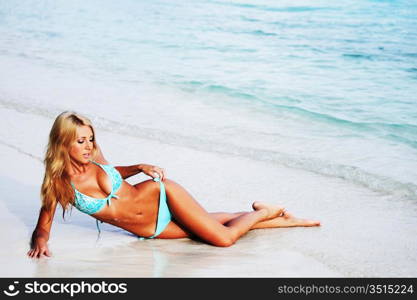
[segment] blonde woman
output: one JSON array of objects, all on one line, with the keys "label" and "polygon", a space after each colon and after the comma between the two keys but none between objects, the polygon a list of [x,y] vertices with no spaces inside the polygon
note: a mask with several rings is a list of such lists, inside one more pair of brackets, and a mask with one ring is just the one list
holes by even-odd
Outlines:
[{"label": "blonde woman", "polygon": [[[105,222],[124,229],[142,238],[161,238],[165,239],[186,238],[196,238],[214,246],[225,247],[231,246],[243,235],[251,229],[304,226],[319,226],[319,222],[295,218],[279,206],[257,202],[252,205],[253,211],[234,213],[207,213],[182,186],[166,177],[164,169],[156,166],[145,164],[112,167],[105,159],[95,139],[95,133],[92,123],[85,117],[72,112],[63,112],[56,119],[51,130],[45,160],[45,174],[41,190],[42,204],[37,224],[32,236],[31,245],[28,256],[34,258],[51,255],[47,245],[54,215],[58,203],[62,206],[64,214],[72,205],[95,218],[99,229],[99,222]],[[125,179],[141,172],[153,178],[134,185],[129,184]]]}]

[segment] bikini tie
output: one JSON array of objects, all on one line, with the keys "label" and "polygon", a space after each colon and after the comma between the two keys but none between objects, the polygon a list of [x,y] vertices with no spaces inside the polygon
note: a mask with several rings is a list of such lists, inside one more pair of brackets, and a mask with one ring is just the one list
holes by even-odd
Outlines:
[{"label": "bikini tie", "polygon": [[[108,207],[109,206],[111,206],[111,198],[114,198],[119,199],[119,196],[118,196],[112,191],[108,197],[106,199]],[[96,226],[100,235],[101,231],[99,224],[99,220],[97,218],[96,221]],[[100,221],[102,224],[103,222],[104,221]]]},{"label": "bikini tie", "polygon": [[118,196],[112,191],[110,195],[108,196],[106,200],[107,200],[108,207],[109,206],[111,205],[111,198],[114,198],[119,199],[119,196]]}]

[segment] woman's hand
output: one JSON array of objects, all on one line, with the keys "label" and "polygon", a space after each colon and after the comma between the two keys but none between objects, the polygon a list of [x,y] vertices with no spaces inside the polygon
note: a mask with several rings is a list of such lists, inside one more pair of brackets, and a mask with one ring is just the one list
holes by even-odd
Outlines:
[{"label": "woman's hand", "polygon": [[28,251],[27,255],[31,258],[40,258],[45,256],[50,257],[51,257],[51,253],[48,248],[46,239],[42,238],[36,238],[33,242],[31,247],[32,249]]},{"label": "woman's hand", "polygon": [[151,165],[144,164],[140,164],[139,167],[142,172],[147,175],[153,178],[159,177],[161,181],[162,180],[165,178],[165,170],[159,167]]}]

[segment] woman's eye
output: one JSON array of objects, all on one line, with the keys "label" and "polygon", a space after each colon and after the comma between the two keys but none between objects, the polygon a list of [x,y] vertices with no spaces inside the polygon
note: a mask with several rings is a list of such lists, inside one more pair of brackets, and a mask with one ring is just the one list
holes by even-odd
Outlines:
[{"label": "woman's eye", "polygon": [[94,142],[94,138],[89,140],[91,141],[89,142]]},{"label": "woman's eye", "polygon": [[81,144],[85,141],[81,140],[76,141],[80,144]]}]

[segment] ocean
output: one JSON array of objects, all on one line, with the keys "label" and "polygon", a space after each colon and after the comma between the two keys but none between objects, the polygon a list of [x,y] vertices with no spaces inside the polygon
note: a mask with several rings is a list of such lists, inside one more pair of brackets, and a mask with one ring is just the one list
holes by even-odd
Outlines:
[{"label": "ocean", "polygon": [[0,58],[4,66],[0,72],[0,103],[4,106],[52,117],[62,110],[76,110],[93,118],[97,126],[116,132],[150,138],[204,150],[243,156],[342,178],[373,189],[415,199],[417,190],[417,19],[417,3],[410,1],[145,1],[123,0],[115,1],[3,1],[0,5]]}]

